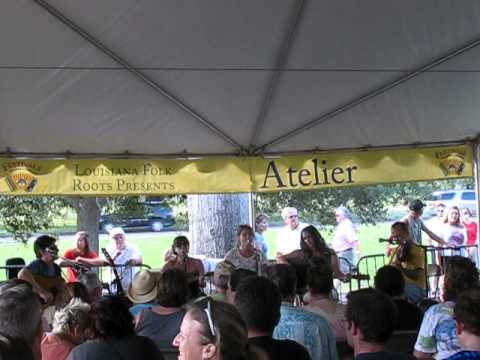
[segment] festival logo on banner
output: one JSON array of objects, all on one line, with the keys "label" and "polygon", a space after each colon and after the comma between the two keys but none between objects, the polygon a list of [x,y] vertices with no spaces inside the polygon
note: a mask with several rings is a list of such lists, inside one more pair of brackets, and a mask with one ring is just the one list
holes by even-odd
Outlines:
[{"label": "festival logo on banner", "polygon": [[38,164],[33,163],[24,161],[14,161],[16,162],[6,163],[2,164],[3,168],[7,173],[5,180],[11,191],[14,192],[20,191],[21,192],[32,192],[38,183],[38,181],[35,175],[40,173],[41,169]]},{"label": "festival logo on banner", "polygon": [[451,150],[446,150],[440,151],[435,153],[435,157],[440,161],[440,167],[442,171],[445,176],[459,176],[463,174],[465,167],[465,155],[466,155],[464,150],[455,150],[449,149]]}]

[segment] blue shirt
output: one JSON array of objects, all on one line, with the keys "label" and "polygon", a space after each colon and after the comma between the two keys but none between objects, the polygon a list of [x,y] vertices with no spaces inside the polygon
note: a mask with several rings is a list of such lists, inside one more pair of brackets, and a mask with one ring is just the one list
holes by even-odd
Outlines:
[{"label": "blue shirt", "polygon": [[148,309],[153,307],[156,306],[156,303],[152,302],[148,303],[146,303],[136,304],[130,307],[129,310],[133,317],[134,315],[134,317],[143,309]]},{"label": "blue shirt", "polygon": [[303,345],[307,350],[313,360],[317,360],[338,359],[335,338],[331,329],[326,319],[319,314],[307,311],[284,303],[281,307],[281,318],[279,323],[274,330],[273,338],[278,339],[289,339],[297,342]]},{"label": "blue shirt", "polygon": [[267,259],[268,257],[268,246],[262,234],[257,232],[255,232],[255,237],[258,249],[264,254]]},{"label": "blue shirt", "polygon": [[480,360],[480,351],[462,351],[460,352],[455,354],[449,357],[447,360],[460,360],[467,359],[476,360]]},{"label": "blue shirt", "polygon": [[454,309],[455,303],[451,301],[442,303],[431,306],[425,313],[423,319],[415,346],[415,350],[431,354],[435,353],[435,359],[445,359],[461,350],[457,337],[454,316]]}]

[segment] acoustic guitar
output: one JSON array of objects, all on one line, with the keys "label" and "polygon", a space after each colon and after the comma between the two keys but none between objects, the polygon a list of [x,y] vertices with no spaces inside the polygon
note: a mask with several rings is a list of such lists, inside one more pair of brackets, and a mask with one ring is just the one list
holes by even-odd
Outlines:
[{"label": "acoustic guitar", "polygon": [[53,295],[52,299],[42,305],[43,308],[53,305],[62,305],[63,297],[65,291],[66,283],[62,277],[50,278],[39,276],[33,276],[35,281],[41,289],[50,293]]}]

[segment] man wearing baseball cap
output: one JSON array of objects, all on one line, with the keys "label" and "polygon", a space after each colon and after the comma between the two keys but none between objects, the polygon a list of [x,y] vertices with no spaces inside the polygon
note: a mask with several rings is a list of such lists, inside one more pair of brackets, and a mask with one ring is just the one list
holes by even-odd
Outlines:
[{"label": "man wearing baseball cap", "polygon": [[440,237],[427,228],[424,223],[421,219],[423,213],[423,209],[426,205],[419,199],[415,199],[409,203],[409,213],[403,218],[399,221],[406,223],[408,226],[410,235],[414,242],[418,245],[422,245],[422,230],[429,236],[429,238],[443,245],[446,245],[446,242]]},{"label": "man wearing baseball cap", "polygon": [[[111,244],[106,249],[106,250],[112,259],[115,265],[125,265],[125,267],[121,267],[117,269],[118,274],[121,279],[122,285],[125,291],[127,289],[132,279],[133,275],[132,265],[140,265],[144,262],[142,256],[138,250],[137,247],[127,242],[124,230],[118,226],[109,231],[109,236],[111,240]],[[109,262],[103,254],[95,259],[89,259],[81,257],[77,257],[76,261],[94,265],[100,265],[109,264]]]}]

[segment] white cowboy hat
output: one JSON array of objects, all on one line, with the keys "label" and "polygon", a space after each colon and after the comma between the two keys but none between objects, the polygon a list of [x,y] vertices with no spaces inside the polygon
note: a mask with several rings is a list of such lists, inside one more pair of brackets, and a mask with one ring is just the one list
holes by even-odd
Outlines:
[{"label": "white cowboy hat", "polygon": [[147,303],[152,301],[156,298],[158,290],[157,283],[157,275],[153,272],[147,269],[142,269],[135,274],[128,288],[127,297],[134,303]]}]

